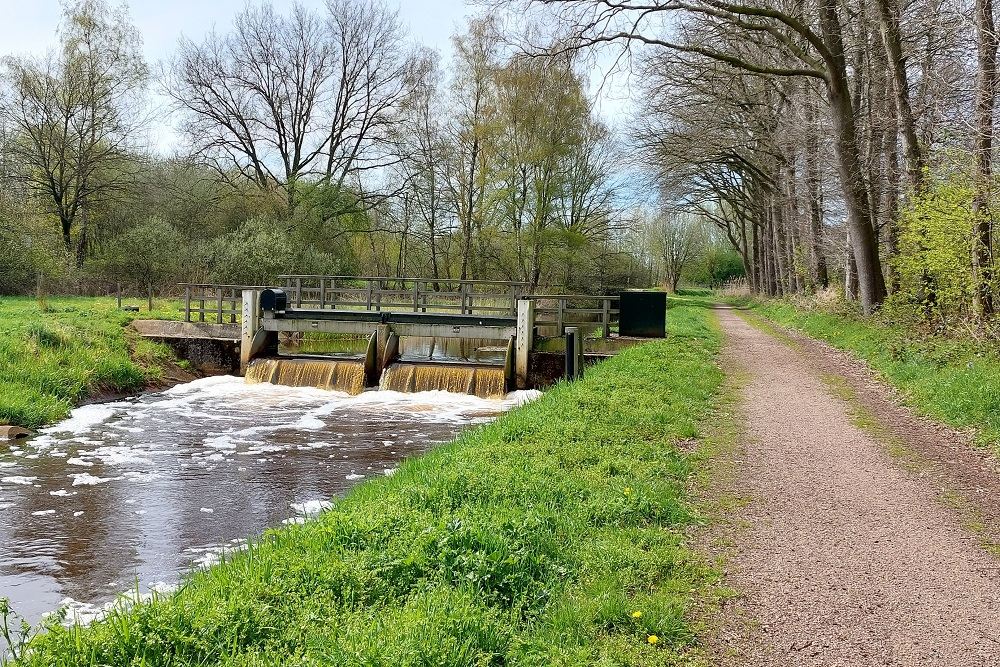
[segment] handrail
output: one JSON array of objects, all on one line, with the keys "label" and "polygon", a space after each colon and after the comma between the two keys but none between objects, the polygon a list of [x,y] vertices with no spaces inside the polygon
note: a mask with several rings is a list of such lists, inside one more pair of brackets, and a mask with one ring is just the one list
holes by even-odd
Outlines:
[{"label": "handrail", "polygon": [[[598,327],[607,337],[619,314],[618,295],[560,294],[523,294],[522,289],[527,287],[527,283],[508,281],[464,281],[457,279],[441,279],[335,276],[305,276],[285,275],[278,279],[286,284],[280,288],[289,292],[289,305],[295,308],[307,308],[373,311],[380,312],[391,310],[431,313],[492,314],[516,314],[518,300],[556,301],[555,306],[539,303],[535,306],[537,314],[544,315],[536,320],[540,326],[555,327],[560,336],[566,326]],[[179,283],[184,289],[183,313],[185,321],[214,321],[218,324],[236,324],[242,313],[242,290],[261,290],[270,287],[227,284]],[[379,282],[411,283],[411,288],[377,286]],[[424,287],[435,284],[458,285],[458,289],[436,290]],[[490,292],[474,290],[476,286],[501,286],[507,289]],[[368,284],[351,286],[334,284],[336,279],[355,281]],[[573,303],[587,300],[592,303]]]}]

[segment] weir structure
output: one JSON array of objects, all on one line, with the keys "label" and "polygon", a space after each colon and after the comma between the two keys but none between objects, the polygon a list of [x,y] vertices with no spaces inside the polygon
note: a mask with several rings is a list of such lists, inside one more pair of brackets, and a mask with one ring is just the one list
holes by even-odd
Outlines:
[{"label": "weir structure", "polygon": [[[197,330],[199,338],[214,328],[234,343],[240,354],[233,367],[252,381],[334,388],[357,393],[369,387],[407,391],[443,389],[494,397],[510,390],[545,386],[563,377],[578,378],[587,364],[610,356],[623,348],[663,334],[665,294],[633,291],[614,295],[530,294],[526,282],[371,277],[282,275],[276,287],[184,284],[184,321],[170,325],[155,320],[136,323],[143,335],[171,339]],[[442,360],[431,355],[420,360],[404,354],[411,341],[455,341],[481,344],[490,351],[487,360],[476,358]],[[352,357],[308,356],[293,346],[292,356],[279,355],[279,345],[303,337],[311,340],[325,336],[363,341]],[[648,329],[629,337],[630,320],[652,314],[659,321],[661,334]],[[642,307],[627,306],[640,296]],[[661,306],[649,310],[650,301]]]}]

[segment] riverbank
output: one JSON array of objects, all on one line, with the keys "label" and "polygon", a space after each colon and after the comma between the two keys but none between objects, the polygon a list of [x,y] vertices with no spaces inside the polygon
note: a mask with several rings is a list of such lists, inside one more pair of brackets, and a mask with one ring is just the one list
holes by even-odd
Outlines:
[{"label": "riverbank", "polygon": [[715,363],[722,338],[707,309],[691,304],[670,309],[670,339],[631,349],[588,371],[582,382],[558,386],[539,399],[403,465],[393,476],[363,484],[316,519],[270,532],[220,565],[192,575],[176,594],[117,613],[86,628],[53,628],[35,640],[23,665],[356,664],[383,665],[566,664],[692,664],[699,625],[694,609],[713,588],[716,574],[686,545],[685,530],[699,519],[685,493],[701,456],[693,446],[719,395],[723,375]]},{"label": "riverbank", "polygon": [[976,341],[934,336],[921,336],[906,328],[892,325],[876,318],[864,318],[815,306],[806,308],[778,300],[752,300],[739,302],[754,314],[781,326],[797,330],[857,356],[900,392],[907,405],[921,414],[960,429],[974,429],[978,443],[1000,453],[1000,358],[994,346]]},{"label": "riverbank", "polygon": [[[178,363],[169,348],[144,339],[128,329],[128,324],[137,317],[150,317],[149,312],[135,313],[119,311],[113,298],[51,297],[42,309],[34,298],[0,296],[0,422],[34,429],[66,417],[72,408],[80,404],[167,386],[194,378],[184,363]],[[176,319],[179,315],[173,308],[153,312],[157,318]]]}]

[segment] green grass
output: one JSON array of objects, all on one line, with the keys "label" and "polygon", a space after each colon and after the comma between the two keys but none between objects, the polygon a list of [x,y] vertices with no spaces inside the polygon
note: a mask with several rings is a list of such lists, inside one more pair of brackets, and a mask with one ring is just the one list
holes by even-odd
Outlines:
[{"label": "green grass", "polygon": [[686,495],[703,456],[689,446],[718,403],[723,377],[715,362],[722,338],[705,308],[673,302],[669,339],[633,348],[590,370],[582,381],[557,386],[540,399],[403,465],[393,477],[365,482],[314,521],[270,531],[217,567],[193,574],[176,594],[118,612],[86,628],[53,627],[36,639],[22,665],[364,665],[368,666],[605,665],[697,665],[698,609],[709,599],[718,575],[686,545],[685,532],[701,520]]},{"label": "green grass", "polygon": [[[32,298],[0,297],[0,422],[35,428],[65,417],[73,406],[85,398],[107,392],[116,393],[136,390],[159,377],[161,362],[171,358],[169,349],[131,334],[125,328],[137,314],[118,311],[114,300],[78,297],[50,298],[43,310]],[[156,317],[179,317],[173,307],[152,313]],[[150,313],[142,312],[138,317],[149,317]]]},{"label": "green grass", "polygon": [[956,427],[975,429],[979,442],[996,450],[1000,447],[1000,357],[993,346],[972,341],[936,336],[921,336],[908,329],[877,319],[865,319],[845,313],[801,309],[781,300],[749,303],[753,311],[780,325],[796,329],[856,355],[866,362],[886,380],[900,390],[908,404],[923,414]]}]

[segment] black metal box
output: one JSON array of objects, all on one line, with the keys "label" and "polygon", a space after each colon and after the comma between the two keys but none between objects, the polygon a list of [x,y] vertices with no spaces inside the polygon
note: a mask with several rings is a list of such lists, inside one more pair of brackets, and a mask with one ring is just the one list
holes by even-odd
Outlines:
[{"label": "black metal box", "polygon": [[666,334],[666,299],[668,295],[664,292],[642,291],[622,291],[620,295],[619,335],[624,336],[654,338],[664,338]]}]

